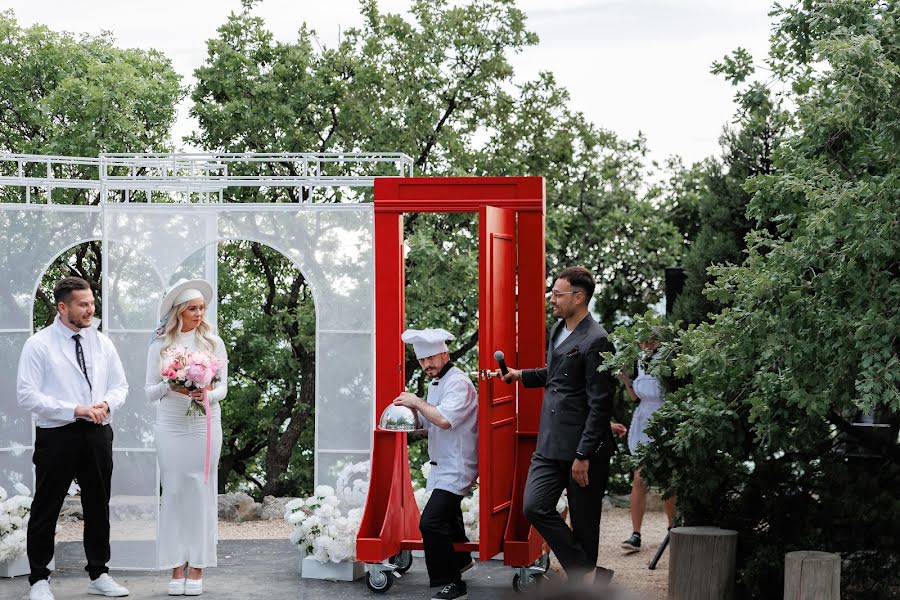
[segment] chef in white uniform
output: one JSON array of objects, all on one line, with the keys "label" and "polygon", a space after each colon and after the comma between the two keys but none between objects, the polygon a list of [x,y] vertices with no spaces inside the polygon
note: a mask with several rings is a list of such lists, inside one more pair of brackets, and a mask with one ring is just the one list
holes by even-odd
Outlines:
[{"label": "chef in white uniform", "polygon": [[431,378],[425,400],[406,391],[393,400],[395,405],[405,406],[415,411],[419,426],[428,431],[428,451],[432,467],[428,476],[427,489],[432,492],[420,520],[430,585],[442,588],[431,600],[455,600],[467,598],[466,586],[461,577],[462,572],[475,565],[469,552],[454,552],[452,544],[469,541],[465,534],[460,503],[470,491],[478,476],[478,456],[477,393],[468,376],[450,362],[446,341],[456,338],[444,329],[408,330],[402,334],[402,341],[412,344],[417,358],[426,375]]}]

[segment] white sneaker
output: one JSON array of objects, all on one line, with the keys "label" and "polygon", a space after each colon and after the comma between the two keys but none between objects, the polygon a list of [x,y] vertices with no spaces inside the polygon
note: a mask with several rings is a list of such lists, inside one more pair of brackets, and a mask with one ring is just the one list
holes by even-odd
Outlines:
[{"label": "white sneaker", "polygon": [[171,579],[168,585],[168,596],[179,596],[185,594],[185,585],[186,579]]},{"label": "white sneaker", "polygon": [[54,600],[54,597],[50,590],[49,581],[45,579],[36,582],[31,586],[29,594],[29,600]]},{"label": "white sneaker", "polygon": [[87,593],[94,595],[100,595],[108,597],[121,597],[129,595],[129,591],[124,587],[117,584],[108,574],[104,573],[89,583]]},{"label": "white sneaker", "polygon": [[184,596],[200,596],[203,592],[202,579],[186,579],[185,585]]}]

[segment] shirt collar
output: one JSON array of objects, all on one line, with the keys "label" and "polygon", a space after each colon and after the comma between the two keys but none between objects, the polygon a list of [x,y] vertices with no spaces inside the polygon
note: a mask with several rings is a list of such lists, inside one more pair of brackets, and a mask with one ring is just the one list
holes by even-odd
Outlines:
[{"label": "shirt collar", "polygon": [[438,385],[439,380],[454,366],[452,362],[448,361],[441,370],[431,383],[433,385]]},{"label": "shirt collar", "polygon": [[62,335],[67,339],[71,339],[77,334],[81,334],[82,339],[85,337],[83,333],[74,331],[61,322],[61,317],[58,313],[55,319],[54,326],[58,327],[58,332]]}]

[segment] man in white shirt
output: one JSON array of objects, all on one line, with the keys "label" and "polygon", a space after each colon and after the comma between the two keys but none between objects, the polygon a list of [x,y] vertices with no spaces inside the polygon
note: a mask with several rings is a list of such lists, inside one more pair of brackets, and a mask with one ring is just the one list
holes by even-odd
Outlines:
[{"label": "man in white shirt", "polygon": [[402,334],[403,342],[412,343],[417,358],[426,375],[432,378],[427,393],[427,401],[408,392],[401,393],[393,402],[415,410],[418,424],[428,431],[428,451],[432,467],[428,475],[427,489],[433,493],[419,519],[431,587],[442,588],[431,600],[458,600],[467,598],[467,591],[461,575],[475,564],[468,552],[455,552],[452,544],[468,542],[462,519],[461,502],[470,491],[478,476],[478,455],[477,394],[474,386],[466,374],[451,363],[446,342],[456,338],[444,329],[409,330]]},{"label": "man in white shirt", "polygon": [[109,499],[113,464],[111,416],[124,402],[128,388],[122,364],[111,341],[93,327],[94,295],[87,280],[67,276],[55,285],[54,296],[59,315],[51,325],[31,336],[24,345],[18,366],[17,393],[19,405],[32,412],[36,427],[33,459],[36,481],[27,535],[27,553],[30,564],[30,600],[54,600],[49,585],[50,572],[47,567],[53,557],[57,519],[70,484],[75,477],[80,485],[84,518],[84,546],[90,580],[87,593],[110,597],[127,596],[129,592],[110,577],[106,565],[110,557]]}]

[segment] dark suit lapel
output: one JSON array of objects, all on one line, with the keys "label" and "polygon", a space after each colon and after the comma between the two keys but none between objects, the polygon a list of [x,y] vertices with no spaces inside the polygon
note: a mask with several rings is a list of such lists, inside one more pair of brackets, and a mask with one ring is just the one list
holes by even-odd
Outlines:
[{"label": "dark suit lapel", "polygon": [[[594,320],[589,313],[582,320],[571,334],[551,352],[552,356],[552,366],[548,366],[548,381],[568,351],[582,341],[590,327],[590,323]],[[560,325],[564,326],[564,321],[560,321]]]}]

